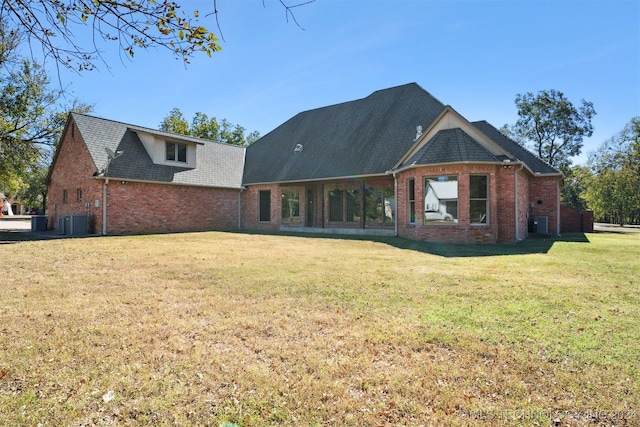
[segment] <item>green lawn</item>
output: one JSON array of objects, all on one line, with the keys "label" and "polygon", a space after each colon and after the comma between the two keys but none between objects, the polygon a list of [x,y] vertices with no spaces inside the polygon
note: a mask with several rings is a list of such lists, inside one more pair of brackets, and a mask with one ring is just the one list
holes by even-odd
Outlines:
[{"label": "green lawn", "polygon": [[204,233],[27,241],[0,245],[4,273],[0,288],[0,425],[268,425],[548,425],[555,419],[566,425],[640,425],[640,305],[640,232],[614,229],[608,232],[551,239],[532,238],[520,244],[471,246],[415,243],[400,239],[373,240],[234,233]]}]

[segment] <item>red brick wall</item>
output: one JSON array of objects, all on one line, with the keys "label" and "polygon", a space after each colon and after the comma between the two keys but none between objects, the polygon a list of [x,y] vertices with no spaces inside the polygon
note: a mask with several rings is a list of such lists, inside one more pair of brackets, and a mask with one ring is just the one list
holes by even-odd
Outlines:
[{"label": "red brick wall", "polygon": [[512,242],[516,240],[515,230],[516,224],[516,210],[515,189],[516,181],[515,177],[518,172],[518,166],[510,165],[511,167],[505,168],[501,166],[496,166],[496,197],[498,205],[497,211],[498,233],[498,241],[503,242]]},{"label": "red brick wall", "polygon": [[[278,230],[281,223],[281,192],[279,184],[273,184],[269,185],[258,185],[249,187],[241,193],[241,228],[252,230]],[[259,221],[259,191],[271,190],[271,213],[269,222],[263,222]],[[303,205],[305,205],[303,192],[301,190],[300,211],[301,218],[303,216]],[[286,187],[289,189],[294,189],[297,187]]]},{"label": "red brick wall", "polygon": [[[549,215],[549,231],[555,233],[557,221],[557,177],[533,177],[517,165],[507,168],[489,165],[453,165],[444,167],[429,167],[410,169],[398,174],[398,213],[399,221],[398,232],[399,236],[415,240],[461,243],[490,242],[512,242],[526,238],[528,225],[528,215]],[[458,224],[445,224],[424,225],[423,214],[424,176],[458,175]],[[489,223],[485,225],[471,225],[469,215],[469,175],[484,174],[489,175],[489,194],[490,202]],[[408,219],[407,181],[410,177],[415,179],[416,224],[409,224]],[[536,200],[542,200],[542,204],[538,205]],[[530,203],[534,203],[535,207],[530,209]]]},{"label": "red brick wall", "polygon": [[535,177],[530,180],[529,190],[530,202],[530,214],[532,217],[541,216],[548,216],[548,232],[551,234],[557,234],[558,228],[559,192],[558,177]]},{"label": "red brick wall", "polygon": [[518,207],[517,214],[518,235],[516,236],[518,240],[522,240],[526,238],[528,234],[528,226],[530,199],[530,195],[529,191],[530,187],[530,181],[534,178],[527,172],[518,167],[517,174],[517,202]]},{"label": "red brick wall", "polygon": [[221,230],[232,230],[238,228],[238,190],[222,189],[189,186],[126,182],[110,180],[107,186],[107,234],[134,234]]},{"label": "red brick wall", "polygon": [[561,204],[561,233],[570,232],[593,232],[593,212],[591,211],[580,212],[564,204]]},{"label": "red brick wall", "polygon": [[[69,121],[66,132],[63,136],[61,143],[50,177],[47,202],[48,228],[57,230],[58,224],[58,218],[69,215],[89,215],[89,222],[94,225],[102,222],[102,208],[95,208],[94,201],[102,199],[102,184],[92,176],[102,166],[94,164],[88,151],[73,120]],[[77,200],[78,189],[82,190],[82,200]],[[67,201],[63,200],[64,189],[67,191],[68,197]]]}]

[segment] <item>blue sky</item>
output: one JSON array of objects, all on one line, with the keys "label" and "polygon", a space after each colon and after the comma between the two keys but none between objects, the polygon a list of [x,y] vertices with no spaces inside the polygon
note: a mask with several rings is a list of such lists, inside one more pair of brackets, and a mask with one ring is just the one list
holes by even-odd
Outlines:
[{"label": "blue sky", "polygon": [[[218,0],[219,20],[224,37],[223,50],[211,58],[198,54],[187,67],[165,50],[137,51],[133,61],[119,59],[116,45],[102,46],[111,68],[77,74],[62,71],[60,80],[84,102],[95,105],[93,115],[155,129],[174,106],[181,109],[188,121],[199,111],[265,134],[299,112],[365,97],[376,90],[414,82],[470,120],[486,120],[498,127],[516,122],[515,94],[550,89],[560,90],[576,105],[584,98],[595,105],[594,136],[585,141],[584,154],[574,160],[584,164],[587,154],[623,128],[633,116],[640,115],[640,1],[529,0],[319,0],[294,10],[302,29],[286,18],[284,10],[277,0],[252,0]],[[214,17],[203,18],[212,8],[213,0],[201,1],[179,1],[185,11],[199,9],[204,24],[216,33]]]}]

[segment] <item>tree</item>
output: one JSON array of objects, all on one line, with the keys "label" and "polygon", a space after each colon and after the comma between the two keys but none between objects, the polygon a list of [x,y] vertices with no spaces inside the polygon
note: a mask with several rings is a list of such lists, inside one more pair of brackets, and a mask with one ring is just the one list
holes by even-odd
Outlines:
[{"label": "tree", "polygon": [[160,124],[159,129],[163,131],[186,135],[190,135],[189,123],[187,121],[184,117],[181,111],[177,108],[173,108],[167,116],[163,120]]},{"label": "tree", "polygon": [[254,131],[245,136],[245,128],[239,125],[233,125],[224,118],[219,124],[215,117],[210,118],[204,113],[200,112],[196,112],[190,126],[179,108],[173,108],[160,124],[159,129],[163,131],[202,138],[234,145],[245,146],[255,142],[260,136],[258,132]]},{"label": "tree", "polygon": [[[32,49],[39,47],[45,58],[52,58],[60,66],[80,70],[94,70],[97,61],[104,61],[101,55],[101,43],[114,42],[129,57],[133,57],[136,50],[157,47],[166,49],[187,63],[195,52],[203,52],[209,56],[222,49],[217,36],[200,23],[200,14],[198,10],[187,13],[182,11],[178,1],[138,0],[3,0],[0,5],[0,18],[11,22],[24,33]],[[291,17],[294,21],[293,8],[315,1],[312,0],[290,5],[280,0],[280,4],[285,8],[287,20]],[[207,16],[214,14],[219,31],[217,1],[213,0],[209,4],[213,9]],[[83,43],[77,35],[86,27],[92,34],[83,38],[88,43]]]},{"label": "tree", "polygon": [[586,199],[586,195],[589,184],[593,178],[593,175],[589,167],[577,165],[566,169],[564,176],[565,180],[565,184],[562,190],[562,202],[580,212],[584,211],[588,209],[588,203]]},{"label": "tree", "polygon": [[220,127],[215,118],[215,117],[209,119],[207,115],[200,112],[196,112],[194,117],[192,121],[191,130],[193,135],[202,138],[212,140],[216,140],[219,135]]},{"label": "tree", "polygon": [[633,117],[621,132],[604,142],[590,157],[589,161],[594,177],[589,186],[587,197],[596,217],[602,218],[617,223],[622,226],[626,223],[640,223],[640,117]]},{"label": "tree", "polygon": [[577,108],[565,97],[563,93],[552,89],[540,91],[537,95],[530,93],[516,95],[515,103],[518,109],[519,118],[515,125],[511,127],[505,126],[517,137],[514,139],[523,141],[543,160],[553,167],[563,171],[571,165],[571,157],[581,154],[584,137],[590,137],[593,133],[593,127],[590,121],[596,114],[592,103],[582,100],[581,105]]},{"label": "tree", "polygon": [[34,164],[29,167],[27,173],[24,178],[24,183],[17,193],[17,198],[21,201],[23,205],[32,209],[38,208],[39,212],[46,213],[48,188],[46,184],[46,180],[48,172],[48,166],[41,164]]},{"label": "tree", "polygon": [[29,181],[30,171],[35,166],[47,167],[54,149],[62,133],[69,109],[86,113],[92,108],[73,99],[70,105],[64,105],[67,94],[62,89],[50,89],[48,76],[40,66],[22,58],[15,52],[20,43],[19,33],[5,31],[6,27],[0,20],[0,183],[2,191],[11,195],[21,192]]}]

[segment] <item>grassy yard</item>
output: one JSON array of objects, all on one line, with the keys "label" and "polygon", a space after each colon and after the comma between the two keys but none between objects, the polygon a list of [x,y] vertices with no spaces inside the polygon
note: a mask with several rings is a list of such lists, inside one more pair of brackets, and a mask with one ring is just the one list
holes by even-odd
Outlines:
[{"label": "grassy yard", "polygon": [[640,425],[640,231],[610,232],[566,237],[560,240],[532,239],[517,245],[464,246],[419,244],[397,239],[370,240],[231,233],[212,233],[47,240],[0,244],[0,262],[4,270],[0,284],[0,425],[234,425],[359,426],[410,425]]}]

